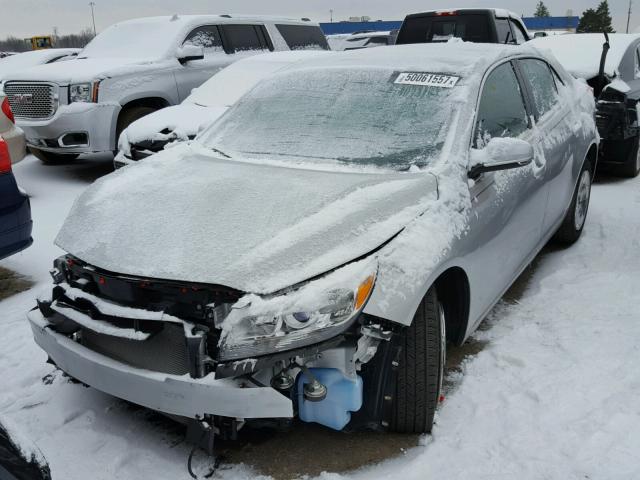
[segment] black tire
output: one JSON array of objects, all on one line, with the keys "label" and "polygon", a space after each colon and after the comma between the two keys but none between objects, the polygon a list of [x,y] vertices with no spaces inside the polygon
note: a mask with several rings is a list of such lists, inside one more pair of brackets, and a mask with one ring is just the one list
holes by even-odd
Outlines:
[{"label": "black tire", "polygon": [[633,178],[637,177],[640,172],[640,136],[637,136],[632,139],[627,141],[631,144],[627,155],[626,162],[622,165],[618,167],[617,172],[621,177]]},{"label": "black tire", "polygon": [[57,165],[67,163],[76,159],[80,154],[62,154],[40,150],[35,148],[29,147],[28,149],[30,153],[37,157],[42,163],[49,165]]},{"label": "black tire", "polygon": [[116,135],[116,146],[117,148],[117,143],[121,134],[130,124],[143,117],[157,110],[151,107],[132,107],[126,109],[120,113],[117,124]]},{"label": "black tire", "polygon": [[[590,160],[586,160],[579,175],[577,184],[575,188],[570,206],[561,225],[555,235],[554,240],[560,243],[567,245],[575,243],[581,235],[585,224],[589,205],[591,189],[592,175]],[[584,198],[585,191],[581,190],[586,187],[586,198]]]},{"label": "black tire", "polygon": [[434,417],[439,400],[442,384],[446,352],[444,311],[438,301],[435,288],[431,288],[424,297],[414,317],[411,327],[407,329],[402,340],[395,390],[392,405],[389,430],[402,433],[431,433]]}]

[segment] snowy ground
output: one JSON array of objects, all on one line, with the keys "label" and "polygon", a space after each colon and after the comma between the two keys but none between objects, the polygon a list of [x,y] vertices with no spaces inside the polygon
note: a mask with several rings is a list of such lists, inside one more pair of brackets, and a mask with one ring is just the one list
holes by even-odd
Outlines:
[{"label": "snowy ground", "polygon": [[[516,301],[504,302],[495,309],[476,338],[487,344],[480,352],[467,358],[452,379],[454,386],[439,410],[435,432],[399,457],[349,473],[321,473],[323,479],[401,478],[405,480],[434,478],[457,479],[640,479],[640,241],[640,179],[623,181],[608,178],[595,185],[586,231],[579,243],[567,250],[547,249],[527,276],[518,282],[523,291]],[[32,196],[35,244],[30,249],[0,263],[4,267],[29,276],[38,284],[32,289],[0,302],[0,370],[0,418],[7,419],[38,445],[48,459],[55,480],[98,479],[189,478],[184,464],[190,448],[183,442],[181,431],[152,413],[69,381],[44,362],[47,356],[34,345],[24,314],[33,305],[36,293],[48,282],[48,269],[58,252],[51,242],[73,200],[93,178],[108,171],[108,161],[47,168],[31,157],[14,167],[18,180]],[[371,448],[371,438],[339,434],[330,436],[341,449],[303,434],[303,439],[284,452],[270,451],[269,463],[303,463],[313,456],[319,463],[317,471],[334,469],[334,455],[358,456],[360,449]],[[257,473],[276,470],[230,463],[216,473],[216,479],[256,478]],[[205,473],[211,462],[200,455],[195,462],[198,472]],[[260,445],[251,447],[257,458],[263,456]],[[300,427],[285,435],[300,439]],[[306,472],[293,466],[278,472]],[[374,442],[386,443],[379,435]]]}]

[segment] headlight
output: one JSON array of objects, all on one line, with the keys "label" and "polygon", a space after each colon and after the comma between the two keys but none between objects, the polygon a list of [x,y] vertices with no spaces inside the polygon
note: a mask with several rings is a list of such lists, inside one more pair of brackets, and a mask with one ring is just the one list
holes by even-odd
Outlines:
[{"label": "headlight", "polygon": [[74,84],[70,85],[69,90],[69,103],[80,102],[84,102],[86,103],[96,101],[98,98],[94,99],[94,87],[92,83],[82,83],[80,84]]},{"label": "headlight", "polygon": [[281,295],[266,297],[247,295],[237,302],[222,323],[223,330],[219,346],[219,359],[223,361],[249,358],[298,348],[325,341],[342,333],[350,327],[366,304],[374,288],[377,271],[377,260],[367,259],[347,266]]}]

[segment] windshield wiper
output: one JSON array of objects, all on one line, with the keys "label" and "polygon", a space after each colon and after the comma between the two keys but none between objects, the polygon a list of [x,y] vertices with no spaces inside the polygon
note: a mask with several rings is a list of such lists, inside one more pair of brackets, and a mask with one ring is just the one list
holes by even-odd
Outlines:
[{"label": "windshield wiper", "polygon": [[227,158],[231,159],[232,157],[224,152],[214,147],[207,147],[214,152],[219,154],[226,158]]}]

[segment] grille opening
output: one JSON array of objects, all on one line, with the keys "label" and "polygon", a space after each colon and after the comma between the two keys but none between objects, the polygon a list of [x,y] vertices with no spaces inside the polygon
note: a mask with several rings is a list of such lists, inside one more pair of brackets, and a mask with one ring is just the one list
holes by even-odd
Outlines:
[{"label": "grille opening", "polygon": [[55,113],[57,106],[56,97],[53,85],[33,82],[29,83],[25,82],[7,82],[4,86],[4,90],[15,117],[29,119],[46,119],[52,117]]},{"label": "grille opening", "polygon": [[162,330],[143,341],[134,340],[106,335],[81,328],[81,341],[82,345],[97,353],[104,355],[112,359],[137,368],[174,375],[182,375],[189,374],[189,356],[182,325],[165,323]]}]

